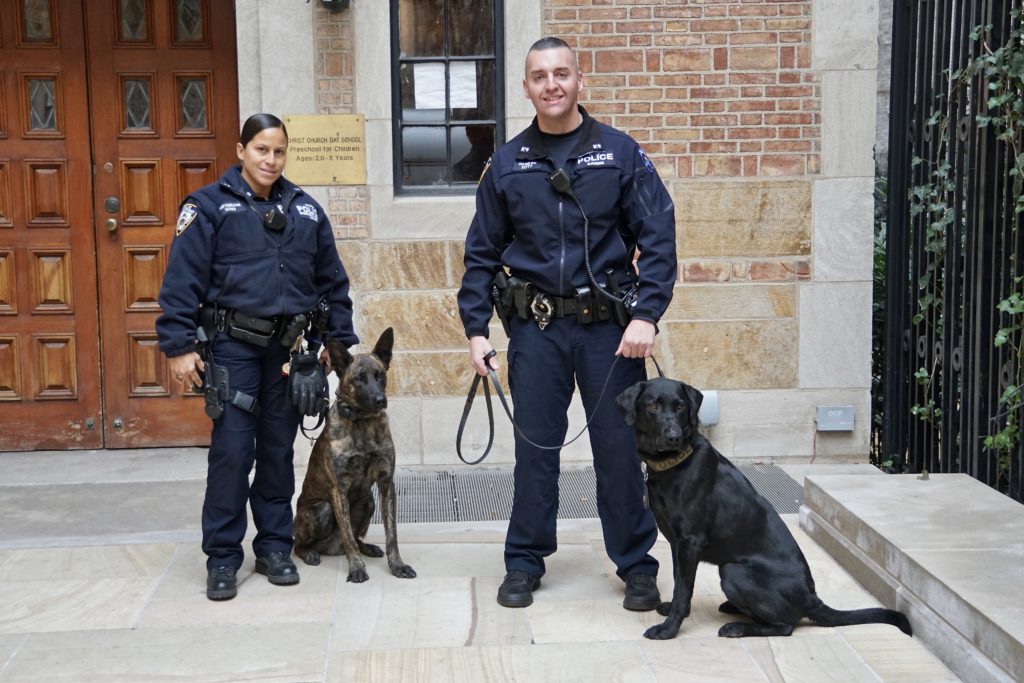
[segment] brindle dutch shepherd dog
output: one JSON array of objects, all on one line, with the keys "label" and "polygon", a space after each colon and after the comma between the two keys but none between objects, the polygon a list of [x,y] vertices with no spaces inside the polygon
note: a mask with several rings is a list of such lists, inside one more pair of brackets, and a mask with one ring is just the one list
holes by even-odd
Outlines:
[{"label": "brindle dutch shepherd dog", "polygon": [[321,555],[347,555],[349,582],[364,582],[369,578],[360,553],[369,557],[382,557],[385,553],[380,547],[363,541],[375,509],[371,486],[376,484],[381,504],[388,564],[395,577],[412,579],[417,573],[402,561],[398,548],[396,528],[395,451],[387,417],[386,376],[392,357],[393,331],[389,327],[379,338],[372,352],[353,356],[340,342],[328,340],[326,344],[333,368],[339,379],[336,400],[329,410],[325,426],[314,445],[296,509],[294,552],[308,565],[319,565]]},{"label": "brindle dutch shepherd dog", "polygon": [[659,605],[658,614],[667,617],[663,623],[651,627],[643,634],[650,639],[673,639],[690,610],[697,567],[701,560],[718,566],[725,601],[718,609],[725,614],[744,614],[754,621],[725,623],[717,634],[722,637],[789,636],[803,617],[820,627],[876,623],[892,624],[911,636],[911,626],[905,615],[895,610],[876,608],[843,611],[830,608],[817,596],[810,568],[788,527],[771,505],[758,493],[742,473],[698,432],[698,411],[704,396],[695,388],[679,381],[660,378],[632,385],[616,398],[627,424],[634,425],[639,456],[647,466],[649,502],[658,527],[671,546],[674,586],[672,600]]}]

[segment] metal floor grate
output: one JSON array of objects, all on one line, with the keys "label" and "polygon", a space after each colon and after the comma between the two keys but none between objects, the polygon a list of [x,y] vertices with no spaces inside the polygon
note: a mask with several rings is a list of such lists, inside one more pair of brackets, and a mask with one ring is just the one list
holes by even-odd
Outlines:
[{"label": "metal floor grate", "polygon": [[[512,467],[428,471],[398,470],[395,476],[399,523],[480,521],[507,520],[510,514],[513,490]],[[796,514],[803,502],[803,488],[776,465],[748,464],[736,466],[780,514]],[[560,476],[559,519],[596,518],[595,477],[593,466],[565,467]],[[378,504],[372,523],[381,523]]]}]

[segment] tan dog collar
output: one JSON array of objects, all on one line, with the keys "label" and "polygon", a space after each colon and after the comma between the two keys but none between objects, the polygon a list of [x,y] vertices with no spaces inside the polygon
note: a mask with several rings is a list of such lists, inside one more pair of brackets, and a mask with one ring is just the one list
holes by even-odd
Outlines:
[{"label": "tan dog collar", "polygon": [[662,472],[672,468],[684,462],[693,452],[692,443],[679,452],[679,454],[669,459],[657,460],[652,460],[645,458],[641,458],[647,467],[656,472]]}]

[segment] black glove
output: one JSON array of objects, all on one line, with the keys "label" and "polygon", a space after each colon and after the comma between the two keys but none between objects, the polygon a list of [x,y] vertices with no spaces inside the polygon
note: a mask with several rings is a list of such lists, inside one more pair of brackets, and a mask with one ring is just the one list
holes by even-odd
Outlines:
[{"label": "black glove", "polygon": [[289,372],[288,392],[292,402],[300,414],[307,416],[318,416],[328,405],[328,382],[323,368],[319,363],[314,353],[293,353],[291,357]]}]

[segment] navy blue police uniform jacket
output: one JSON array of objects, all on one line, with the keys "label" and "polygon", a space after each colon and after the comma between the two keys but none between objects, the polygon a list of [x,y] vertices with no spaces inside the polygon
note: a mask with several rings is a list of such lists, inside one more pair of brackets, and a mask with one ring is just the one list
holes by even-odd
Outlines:
[{"label": "navy blue police uniform jacket", "polygon": [[353,327],[348,277],[337,251],[330,223],[320,204],[282,176],[271,190],[271,203],[255,202],[260,211],[276,206],[287,209],[287,226],[278,233],[265,228],[261,216],[248,204],[251,190],[243,179],[239,165],[227,171],[218,182],[204,187],[184,198],[158,301],[163,311],[156,323],[160,350],[171,358],[195,350],[198,311],[201,304],[214,305],[262,318],[311,312],[325,294],[330,304],[328,336],[349,346],[359,343]]},{"label": "navy blue police uniform jacket", "polygon": [[569,197],[556,191],[548,177],[557,170],[542,141],[536,118],[530,126],[496,151],[477,186],[476,213],[467,235],[464,260],[465,271],[458,297],[460,313],[466,336],[487,336],[492,307],[489,293],[494,276],[503,265],[511,275],[528,281],[547,294],[564,297],[575,296],[577,287],[591,286],[584,259],[584,212],[589,220],[590,265],[595,278],[603,286],[607,269],[614,269],[620,286],[638,282],[638,300],[631,317],[658,323],[671,299],[676,278],[675,218],[672,200],[648,157],[631,137],[590,117],[583,107],[578,107],[583,117],[581,137],[569,158],[567,172],[580,207]]}]

